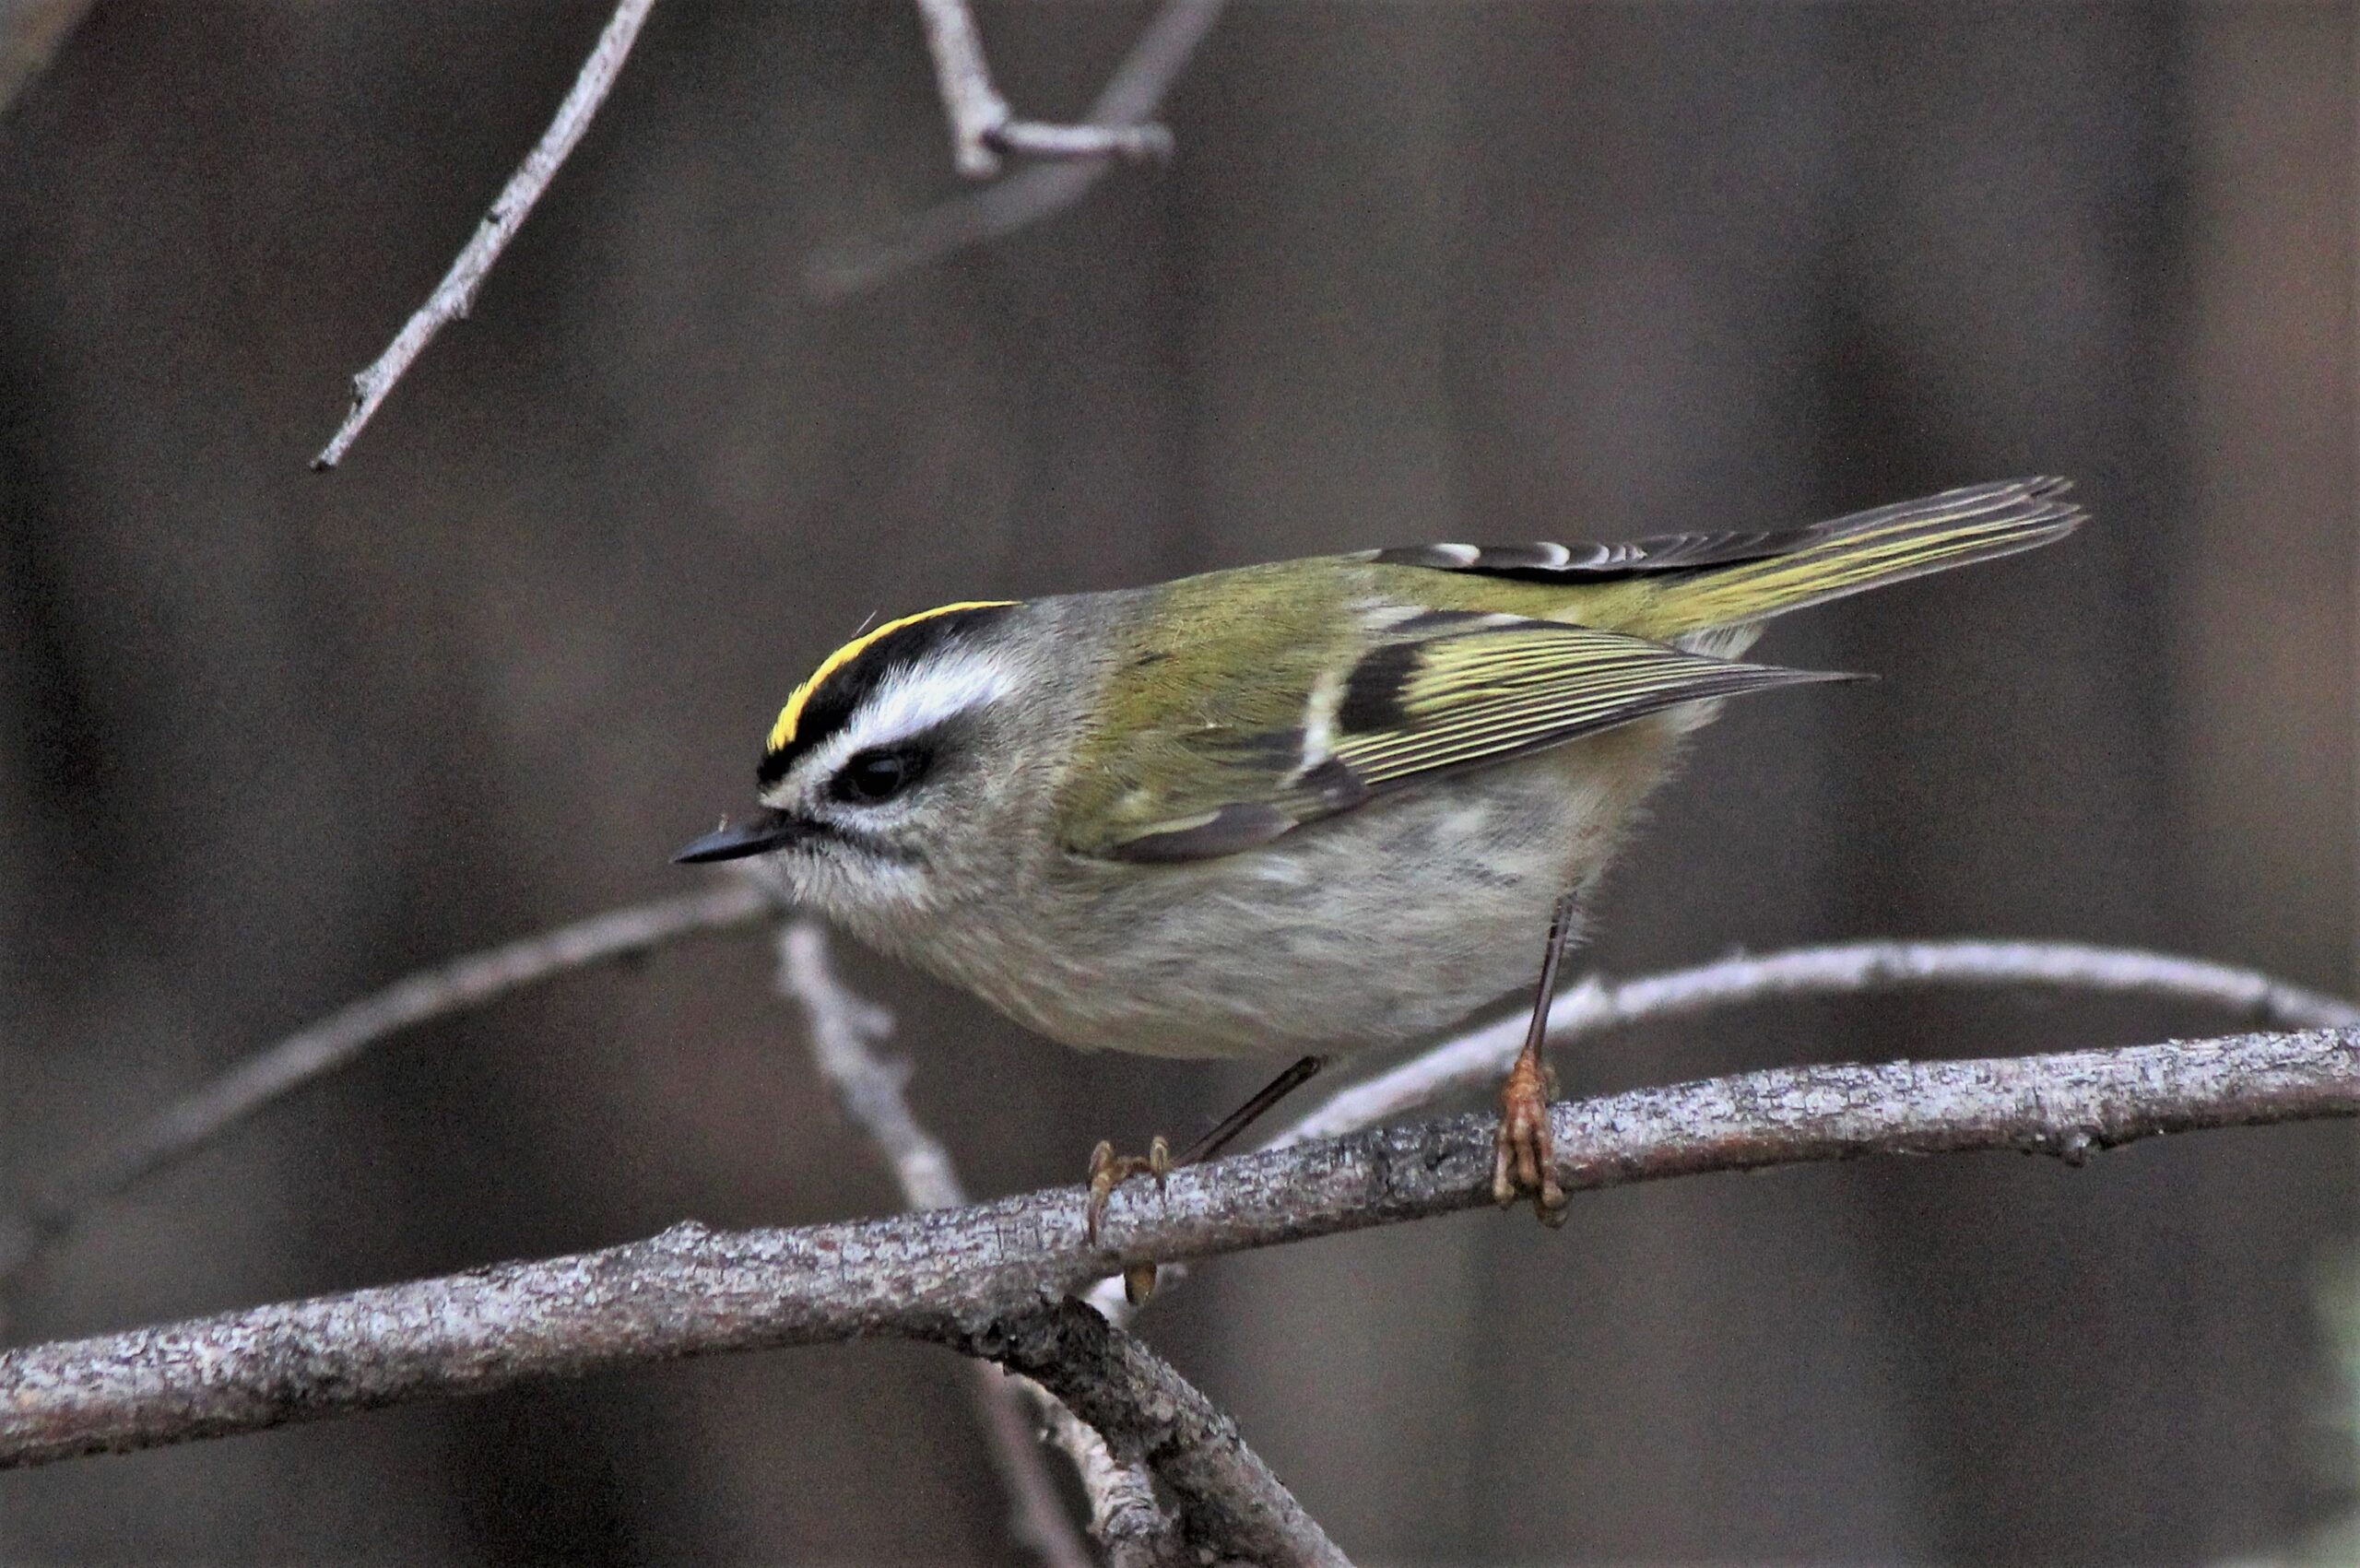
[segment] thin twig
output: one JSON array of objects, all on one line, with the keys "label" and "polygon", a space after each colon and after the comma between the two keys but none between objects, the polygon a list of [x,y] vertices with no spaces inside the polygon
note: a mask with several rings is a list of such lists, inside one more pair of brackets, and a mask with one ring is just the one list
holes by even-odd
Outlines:
[{"label": "thin twig", "polygon": [[[982,1361],[968,1363],[993,1462],[1011,1503],[1009,1529],[1015,1541],[1050,1568],[1095,1568],[1096,1560],[1073,1521],[1042,1450],[1050,1431],[1023,1388],[1040,1386],[1028,1379]],[[1068,1412],[1067,1420],[1088,1437],[1109,1468],[1114,1463],[1098,1435]],[[1177,1522],[1166,1516],[1163,1527],[1175,1542],[1179,1539]],[[1040,1397],[1055,1402],[1044,1389]]]},{"label": "thin twig", "polygon": [[1046,159],[1086,160],[1112,158],[1151,162],[1169,160],[1174,148],[1171,132],[1161,124],[1117,125],[1071,124],[1009,119],[991,134],[992,143],[1008,151]]},{"label": "thin twig", "polygon": [[[1467,1115],[1360,1133],[1176,1170],[1166,1185],[1119,1188],[1095,1246],[1084,1237],[1085,1188],[1065,1187],[976,1206],[785,1231],[715,1232],[692,1223],[626,1246],[0,1353],[0,1467],[197,1439],[605,1368],[712,1353],[883,1337],[989,1350],[988,1330],[1038,1312],[1044,1299],[1128,1265],[1212,1256],[1488,1206],[1495,1116]],[[2360,1028],[2005,1058],[1779,1069],[1554,1105],[1551,1114],[1559,1180],[1569,1190],[1863,1156],[2010,1149],[2083,1161],[2094,1151],[2160,1134],[2360,1114]]]},{"label": "thin twig", "polygon": [[376,361],[354,377],[352,403],[348,416],[313,464],[314,471],[334,469],[407,369],[446,323],[466,317],[481,282],[595,117],[628,56],[654,0],[620,0],[546,132],[513,175],[442,279]]},{"label": "thin twig", "polygon": [[[1611,984],[1594,977],[1559,995],[1552,1006],[1548,1038],[1555,1044],[1619,1028],[1775,998],[1886,992],[1932,986],[2029,987],[2120,995],[2217,1007],[2256,1028],[2298,1029],[2360,1025],[2360,1007],[2250,971],[2169,954],[2057,941],[1864,941],[1808,948],[1757,957],[1739,956],[1696,967]],[[1419,1109],[1452,1094],[1496,1083],[1519,1049],[1527,1020],[1520,1014],[1439,1044],[1375,1077],[1344,1089],[1265,1142],[1266,1149],[1339,1136]]]},{"label": "thin twig", "polygon": [[[886,232],[826,246],[807,265],[806,286],[819,298],[834,299],[858,292],[902,272],[1030,225],[1079,201],[1107,171],[1109,160],[1096,157],[1086,161],[1044,163],[1021,170],[986,188],[944,201]],[[1088,111],[1087,122],[1096,127],[1140,126],[1151,115],[1220,15],[1224,0],[1166,0]]]},{"label": "thin twig", "polygon": [[0,1222],[0,1286],[7,1281],[106,1199],[199,1151],[243,1119],[295,1090],[351,1064],[374,1046],[409,1027],[464,1012],[581,969],[643,954],[691,936],[746,928],[776,916],[768,896],[753,887],[725,883],[687,895],[617,910],[410,974],[245,1057],[59,1177],[18,1215]]},{"label": "thin twig", "polygon": [[779,988],[805,1015],[814,1060],[844,1110],[885,1157],[907,1204],[920,1209],[958,1207],[968,1200],[943,1144],[915,1120],[903,1091],[909,1072],[905,1064],[889,1062],[871,1050],[869,1042],[889,1036],[893,1020],[888,1009],[851,992],[833,972],[825,930],[807,916],[787,923],[779,934]]},{"label": "thin twig", "polygon": [[[849,990],[834,973],[823,928],[806,916],[784,925],[779,937],[779,989],[803,1011],[814,1060],[843,1108],[886,1159],[908,1205],[916,1209],[951,1208],[968,1201],[948,1152],[913,1114],[903,1091],[909,1069],[880,1057],[869,1045],[891,1032],[891,1014]],[[1040,1439],[1042,1417],[1059,1401],[1036,1383],[979,1360],[971,1363],[971,1377],[992,1456],[1015,1507],[1013,1531],[1052,1568],[1091,1568],[1093,1559],[1076,1529],[1044,1460]],[[1086,1487],[1095,1480],[1146,1487],[1113,1463],[1102,1438],[1083,1423],[1069,1421],[1063,1432]],[[1108,1507],[1092,1493],[1093,1519]]]},{"label": "thin twig", "polygon": [[1169,155],[1170,133],[1160,125],[1107,124],[1063,124],[1019,120],[992,78],[968,0],[916,0],[951,136],[956,171],[971,178],[986,178],[1000,171],[999,150],[1056,159],[1153,158]]}]

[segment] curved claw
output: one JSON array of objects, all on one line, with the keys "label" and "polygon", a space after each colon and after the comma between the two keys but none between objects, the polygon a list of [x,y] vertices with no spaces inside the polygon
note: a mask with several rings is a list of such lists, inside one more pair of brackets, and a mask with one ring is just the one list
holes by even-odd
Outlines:
[{"label": "curved claw", "polygon": [[[1162,1134],[1152,1138],[1147,1156],[1116,1156],[1111,1140],[1100,1140],[1092,1152],[1088,1173],[1089,1194],[1085,1210],[1085,1237],[1087,1244],[1096,1247],[1103,1217],[1114,1188],[1124,1181],[1139,1174],[1152,1175],[1161,1193],[1174,1166],[1168,1140]],[[1156,1287],[1157,1265],[1149,1262],[1127,1266],[1123,1275],[1127,1298],[1134,1306],[1144,1303]]]},{"label": "curved claw", "polygon": [[1110,1140],[1100,1140],[1091,1154],[1088,1173],[1089,1196],[1085,1211],[1085,1237],[1087,1244],[1097,1246],[1102,1222],[1114,1189],[1123,1182],[1138,1175],[1152,1175],[1161,1193],[1174,1166],[1168,1140],[1160,1134],[1151,1139],[1147,1156],[1117,1156]]}]

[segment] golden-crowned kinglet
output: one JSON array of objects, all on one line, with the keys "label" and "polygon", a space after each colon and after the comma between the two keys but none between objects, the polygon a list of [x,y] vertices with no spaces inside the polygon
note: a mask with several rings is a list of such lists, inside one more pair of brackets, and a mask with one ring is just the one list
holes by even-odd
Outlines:
[{"label": "golden-crowned kinglet", "polygon": [[[683,862],[764,855],[796,897],[876,947],[966,987],[1021,1022],[1067,1044],[1180,1056],[1309,1054],[1427,1040],[1544,972],[1543,984],[1636,807],[1723,697],[1836,677],[1734,661],[1768,616],[2059,539],[2081,519],[2057,478],[1988,484],[1788,531],[1698,532],[1614,544],[1424,545],[1245,567],[1127,591],[950,605],[878,625],[829,655],[785,703],[758,763],[760,812],[691,843]],[[1526,1053],[1508,1080],[1493,1190],[1555,1210],[1539,1037],[1545,989]],[[1114,1172],[1103,1146],[1093,1163],[1093,1220]]]}]

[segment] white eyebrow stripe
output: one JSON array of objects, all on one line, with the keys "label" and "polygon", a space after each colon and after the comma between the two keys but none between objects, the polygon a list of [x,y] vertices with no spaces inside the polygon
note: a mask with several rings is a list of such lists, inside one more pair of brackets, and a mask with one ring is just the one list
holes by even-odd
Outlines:
[{"label": "white eyebrow stripe", "polygon": [[983,651],[934,658],[917,666],[898,670],[879,686],[826,749],[832,761],[858,751],[887,746],[923,732],[950,718],[1003,698],[1017,687],[1017,674],[1007,663]]},{"label": "white eyebrow stripe", "polygon": [[847,723],[796,762],[785,777],[761,796],[767,805],[793,806],[836,774],[849,758],[862,751],[887,747],[926,731],[946,720],[1007,696],[1022,683],[1018,666],[986,651],[968,650],[933,656],[918,666],[901,668],[882,681],[863,700]]}]

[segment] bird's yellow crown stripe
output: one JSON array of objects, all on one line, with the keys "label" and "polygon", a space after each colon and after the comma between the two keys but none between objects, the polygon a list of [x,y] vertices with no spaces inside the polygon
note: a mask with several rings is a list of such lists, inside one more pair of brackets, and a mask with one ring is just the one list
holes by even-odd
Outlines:
[{"label": "bird's yellow crown stripe", "polygon": [[1002,607],[1015,601],[964,601],[940,606],[885,622],[851,640],[823,659],[810,676],[792,691],[766,739],[766,751],[776,752],[794,741],[798,723],[811,697],[825,682],[878,641],[905,628],[944,615],[966,610]]}]

